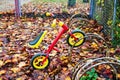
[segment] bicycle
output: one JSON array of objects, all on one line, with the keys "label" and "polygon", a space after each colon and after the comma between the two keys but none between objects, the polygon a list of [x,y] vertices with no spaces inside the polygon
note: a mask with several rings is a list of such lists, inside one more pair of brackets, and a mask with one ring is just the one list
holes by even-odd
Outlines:
[{"label": "bicycle", "polygon": [[[31,61],[31,65],[34,69],[38,69],[40,70],[44,69],[48,67],[50,62],[49,55],[50,54],[52,50],[54,50],[58,52],[60,51],[58,49],[54,47],[63,34],[68,33],[68,35],[66,39],[69,46],[76,47],[80,46],[81,45],[85,42],[85,33],[80,30],[77,30],[69,31],[69,27],[63,23],[64,22],[57,20],[59,19],[54,19],[52,25],[52,27],[55,27],[58,22],[59,27],[60,26],[61,27],[59,32],[56,37],[53,41],[49,46],[47,50],[43,51],[43,53],[37,54],[32,57]],[[40,33],[33,41],[29,42],[29,43],[28,45],[33,48],[38,48],[47,32],[48,31],[44,31]],[[46,16],[49,16],[54,17],[54,14],[48,13],[46,13]]]}]

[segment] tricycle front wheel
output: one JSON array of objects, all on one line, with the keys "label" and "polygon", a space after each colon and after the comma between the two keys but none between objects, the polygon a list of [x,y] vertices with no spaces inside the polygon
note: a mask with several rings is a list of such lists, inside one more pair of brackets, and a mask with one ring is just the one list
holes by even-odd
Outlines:
[{"label": "tricycle front wheel", "polygon": [[46,55],[44,54],[38,54],[34,56],[33,56],[31,60],[31,65],[34,69],[38,69],[41,70],[46,68],[46,66],[47,68],[50,62],[50,59],[48,57],[42,64],[42,62],[46,57]]}]

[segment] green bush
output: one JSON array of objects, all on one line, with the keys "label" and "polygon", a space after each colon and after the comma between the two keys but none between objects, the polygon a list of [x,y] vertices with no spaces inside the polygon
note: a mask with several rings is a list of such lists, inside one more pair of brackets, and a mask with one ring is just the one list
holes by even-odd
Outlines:
[{"label": "green bush", "polygon": [[117,10],[116,19],[115,23],[116,23],[113,30],[114,30],[114,37],[112,43],[113,47],[118,47],[116,46],[120,47],[120,2],[119,4],[120,0],[118,3],[119,3],[117,6]]}]

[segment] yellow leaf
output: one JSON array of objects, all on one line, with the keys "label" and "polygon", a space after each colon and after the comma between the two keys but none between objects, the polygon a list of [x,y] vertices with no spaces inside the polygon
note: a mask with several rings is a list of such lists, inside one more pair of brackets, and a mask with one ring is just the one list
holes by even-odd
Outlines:
[{"label": "yellow leaf", "polygon": [[113,49],[112,47],[110,50],[111,53],[114,53],[115,51],[114,47]]},{"label": "yellow leaf", "polygon": [[18,62],[18,59],[20,58],[14,58],[13,57],[12,62]]},{"label": "yellow leaf", "polygon": [[6,73],[6,70],[1,70],[0,73],[0,75],[2,75]]},{"label": "yellow leaf", "polygon": [[60,59],[63,60],[68,59],[68,57],[66,56],[61,56]]},{"label": "yellow leaf", "polygon": [[72,79],[68,76],[64,79],[66,80],[70,80]]},{"label": "yellow leaf", "polygon": [[0,60],[0,67],[4,65],[2,64],[4,64],[2,60]]},{"label": "yellow leaf", "polygon": [[19,72],[21,70],[18,68],[11,68],[11,72],[12,71],[15,73]]},{"label": "yellow leaf", "polygon": [[120,78],[120,74],[117,74],[117,77]]},{"label": "yellow leaf", "polygon": [[2,52],[3,51],[1,46],[0,48],[0,52]]},{"label": "yellow leaf", "polygon": [[21,56],[20,54],[15,54],[14,57],[17,58]]},{"label": "yellow leaf", "polygon": [[91,47],[97,49],[95,48],[99,48],[98,47],[97,43],[93,42],[92,43]]},{"label": "yellow leaf", "polygon": [[11,60],[7,60],[6,59],[5,64],[13,62]]},{"label": "yellow leaf", "polygon": [[20,62],[18,66],[19,66],[19,68],[26,66],[26,63],[24,62]]},{"label": "yellow leaf", "polygon": [[15,79],[17,80],[24,80],[21,78],[22,77]]},{"label": "yellow leaf", "polygon": [[56,27],[56,23],[57,23],[56,19],[54,19],[52,24],[51,25],[52,28],[55,28]]},{"label": "yellow leaf", "polygon": [[120,28],[120,23],[118,25]]},{"label": "yellow leaf", "polygon": [[33,24],[31,22],[27,22],[28,26],[31,26]]}]

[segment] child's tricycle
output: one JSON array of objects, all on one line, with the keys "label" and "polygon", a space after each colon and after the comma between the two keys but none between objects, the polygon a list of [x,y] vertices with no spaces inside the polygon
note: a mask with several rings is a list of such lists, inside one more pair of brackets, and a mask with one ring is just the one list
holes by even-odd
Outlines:
[{"label": "child's tricycle", "polygon": [[[68,35],[66,39],[68,44],[69,45],[73,47],[75,47],[79,46],[83,44],[85,40],[85,33],[78,29],[79,30],[68,31],[69,29],[69,27],[63,23],[63,22],[56,19],[55,19],[52,24],[53,27],[55,27],[57,23],[60,27],[61,27],[58,34],[51,44],[52,45],[49,45],[48,49],[44,51],[44,53],[37,54],[32,57],[31,62],[32,67],[36,69],[42,69],[46,68],[49,64],[50,63],[49,54],[50,54],[52,50],[56,50],[58,53],[59,51],[58,49],[53,46],[55,46],[57,42],[64,33],[68,33]],[[38,48],[44,37],[47,32],[48,31],[44,31],[40,33],[33,41],[29,42],[29,46],[33,48]],[[54,16],[54,15],[50,13],[46,13],[46,16]]]}]

